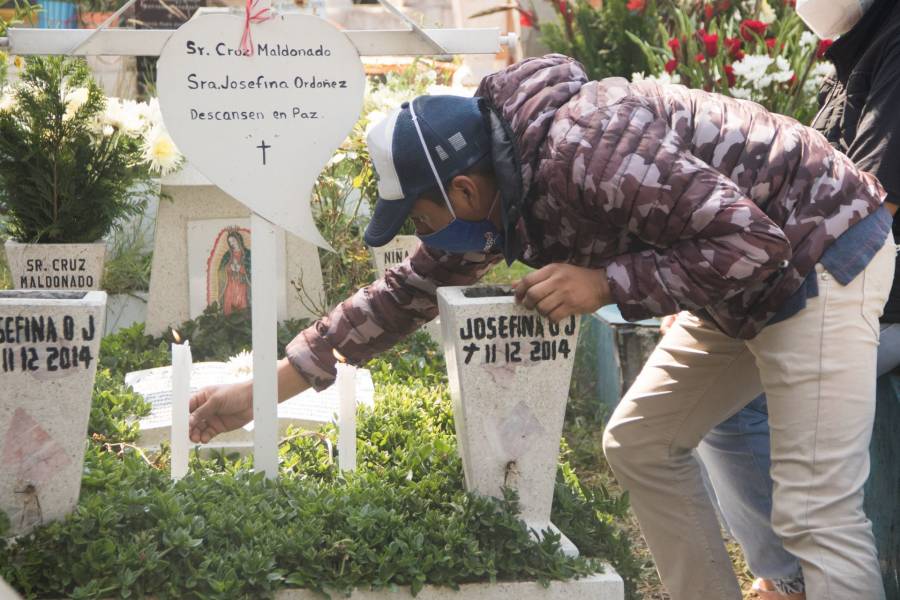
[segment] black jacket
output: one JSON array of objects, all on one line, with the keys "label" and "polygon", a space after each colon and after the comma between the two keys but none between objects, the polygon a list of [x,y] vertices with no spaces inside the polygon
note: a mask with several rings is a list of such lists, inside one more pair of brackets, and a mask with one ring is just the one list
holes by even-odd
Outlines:
[{"label": "black jacket", "polygon": [[[887,191],[889,203],[900,204],[900,0],[877,0],[858,24],[833,44],[826,55],[836,66],[836,75],[825,83],[820,94],[821,110],[813,122],[813,127],[823,133],[832,145],[849,156],[860,168],[876,175]],[[900,323],[900,260],[898,260],[898,271],[883,318],[883,322]],[[900,214],[893,225],[894,236],[900,241]]]}]

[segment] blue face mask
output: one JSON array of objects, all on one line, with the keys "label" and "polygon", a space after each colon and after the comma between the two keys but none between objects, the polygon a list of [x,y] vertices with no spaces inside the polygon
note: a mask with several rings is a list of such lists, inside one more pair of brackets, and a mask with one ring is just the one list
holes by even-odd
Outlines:
[{"label": "blue face mask", "polygon": [[[450,223],[439,231],[430,234],[417,236],[427,246],[455,254],[461,254],[469,252],[489,252],[502,247],[503,241],[503,235],[490,219],[475,221],[464,220],[455,217]],[[493,204],[488,214],[489,216],[493,211]]]},{"label": "blue face mask", "polygon": [[498,191],[488,212],[488,218],[477,221],[470,221],[457,218],[436,168],[429,152],[412,102],[409,106],[413,123],[434,176],[448,209],[452,216],[452,221],[439,231],[430,234],[417,236],[427,246],[450,253],[461,254],[472,252],[488,252],[502,247],[503,241],[503,235],[489,218],[499,197]]}]

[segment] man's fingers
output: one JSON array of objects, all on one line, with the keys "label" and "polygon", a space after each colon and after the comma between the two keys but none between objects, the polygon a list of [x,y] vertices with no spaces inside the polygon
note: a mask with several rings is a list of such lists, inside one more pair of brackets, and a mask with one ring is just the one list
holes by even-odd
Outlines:
[{"label": "man's fingers", "polygon": [[540,314],[548,317],[557,309],[561,307],[565,304],[564,294],[557,290],[553,290],[538,303],[536,308]]},{"label": "man's fingers", "polygon": [[514,284],[513,285],[515,292],[517,302],[522,302],[529,290],[534,286],[546,280],[553,274],[555,265],[549,265],[530,273]]},{"label": "man's fingers", "polygon": [[555,308],[548,316],[551,322],[558,324],[567,318],[573,315],[574,313],[571,308],[564,304],[562,304]]},{"label": "man's fingers", "polygon": [[544,280],[531,286],[525,294],[521,303],[527,308],[531,309],[535,309],[544,299],[548,297],[556,291],[554,284],[552,280]]},{"label": "man's fingers", "polygon": [[[216,402],[212,402],[212,393],[203,394],[208,390],[203,390],[191,399],[191,412],[189,422],[191,426],[196,426],[205,421],[209,421],[214,416],[217,409]],[[194,406],[194,398],[198,398],[198,402]]]}]

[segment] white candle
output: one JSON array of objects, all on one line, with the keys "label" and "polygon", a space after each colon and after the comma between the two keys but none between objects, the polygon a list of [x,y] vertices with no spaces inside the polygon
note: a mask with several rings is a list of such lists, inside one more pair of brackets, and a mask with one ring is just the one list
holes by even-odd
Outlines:
[{"label": "white candle", "polygon": [[339,401],[338,445],[339,459],[339,467],[342,471],[347,470],[356,470],[356,381],[357,367],[339,361],[336,365],[337,374],[336,383]]},{"label": "white candle", "polygon": [[188,467],[189,439],[189,406],[192,357],[189,342],[183,344],[173,343],[171,347],[172,353],[172,422],[170,439],[171,443],[171,479],[180,479],[187,473]]}]

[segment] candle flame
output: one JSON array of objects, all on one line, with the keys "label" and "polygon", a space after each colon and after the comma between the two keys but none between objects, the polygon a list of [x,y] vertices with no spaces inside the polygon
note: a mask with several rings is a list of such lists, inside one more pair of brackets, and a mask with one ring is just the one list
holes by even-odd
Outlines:
[{"label": "candle flame", "polygon": [[171,331],[172,335],[174,339],[175,343],[179,344],[183,341],[178,331],[173,328]]},{"label": "candle flame", "polygon": [[338,362],[346,364],[347,362],[346,358],[336,349],[333,349],[333,355]]}]

